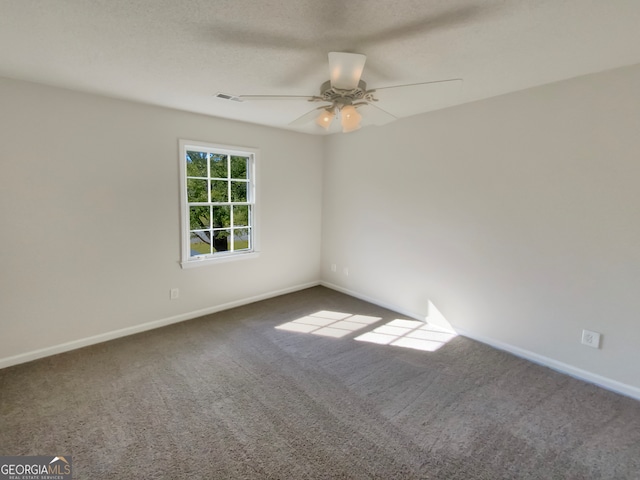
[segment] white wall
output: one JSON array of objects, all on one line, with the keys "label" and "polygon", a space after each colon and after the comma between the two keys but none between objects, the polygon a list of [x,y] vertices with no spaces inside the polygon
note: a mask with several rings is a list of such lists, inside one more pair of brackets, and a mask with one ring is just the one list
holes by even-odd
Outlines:
[{"label": "white wall", "polygon": [[[171,321],[197,312],[311,284],[319,281],[321,209],[322,138],[9,80],[0,81],[0,367],[57,351],[60,344],[82,345],[82,340],[124,329],[129,333],[149,322]],[[183,270],[179,265],[180,248],[178,138],[259,148],[259,193],[261,254],[259,258]],[[169,300],[169,290],[174,287],[180,288],[180,299]]]},{"label": "white wall", "polygon": [[[637,353],[640,342],[640,160],[640,66],[580,78],[398,121],[388,126],[321,138],[9,80],[0,80],[0,367],[78,346],[86,339],[103,339],[315,283],[320,279],[320,240],[322,236],[322,279],[329,284],[418,315],[427,315],[429,300],[460,330],[477,338],[625,385],[640,393]],[[260,148],[261,256],[256,259],[183,270],[179,267],[178,138]],[[578,344],[582,327],[603,332],[602,350],[589,349]],[[180,287],[181,299],[169,301],[169,288]]]},{"label": "white wall", "polygon": [[[352,134],[331,136],[325,145],[322,278],[327,283],[419,315],[426,315],[429,299],[453,325],[468,334],[583,373],[588,373],[640,389],[640,217],[640,65],[580,78],[406,119],[380,128],[366,128]],[[582,328],[603,332],[602,348],[598,350],[579,345]],[[336,274],[329,269],[334,261],[338,267]],[[349,267],[349,277],[342,274],[343,266]]]}]

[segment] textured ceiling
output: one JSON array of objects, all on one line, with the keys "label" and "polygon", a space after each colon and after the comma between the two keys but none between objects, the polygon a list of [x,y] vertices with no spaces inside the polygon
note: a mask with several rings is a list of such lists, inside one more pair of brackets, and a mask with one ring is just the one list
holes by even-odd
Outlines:
[{"label": "textured ceiling", "polygon": [[[346,51],[368,55],[363,77],[370,88],[462,77],[461,88],[449,88],[442,85],[417,92],[400,112],[403,116],[485,98],[585,74],[640,63],[640,1],[636,0],[296,0],[0,0],[0,75],[200,113],[285,128],[288,123],[317,105],[301,101],[226,101],[213,97],[218,91],[230,94],[315,95],[328,76],[327,52]],[[296,130],[324,134],[322,129],[312,124]]]}]

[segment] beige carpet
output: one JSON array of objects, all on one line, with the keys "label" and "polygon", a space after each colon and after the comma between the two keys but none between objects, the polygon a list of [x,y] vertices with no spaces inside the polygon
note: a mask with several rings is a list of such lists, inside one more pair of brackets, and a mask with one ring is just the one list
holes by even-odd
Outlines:
[{"label": "beige carpet", "polygon": [[[72,455],[75,479],[233,479],[256,478],[291,479],[337,478],[508,479],[640,479],[640,402],[592,386],[462,337],[455,338],[433,352],[354,340],[402,316],[322,287],[318,287],[198,319],[6,369],[0,371],[0,455]],[[327,318],[327,312],[344,313],[343,324],[313,326],[314,318]],[[301,326],[307,333],[290,331]],[[347,325],[345,333],[335,331]]]}]

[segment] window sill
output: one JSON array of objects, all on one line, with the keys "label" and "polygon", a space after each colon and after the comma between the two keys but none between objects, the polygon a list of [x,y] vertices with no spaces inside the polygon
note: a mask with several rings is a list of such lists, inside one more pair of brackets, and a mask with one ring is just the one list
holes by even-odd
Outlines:
[{"label": "window sill", "polygon": [[203,266],[238,261],[252,259],[259,257],[260,252],[256,251],[240,254],[222,255],[217,257],[213,256],[196,260],[181,261],[180,264],[183,269]]}]

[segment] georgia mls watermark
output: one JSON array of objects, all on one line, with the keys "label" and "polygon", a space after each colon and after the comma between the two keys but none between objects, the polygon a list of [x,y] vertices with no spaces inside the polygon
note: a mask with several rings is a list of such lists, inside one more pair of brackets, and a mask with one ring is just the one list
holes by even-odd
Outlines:
[{"label": "georgia mls watermark", "polygon": [[68,480],[72,479],[72,461],[71,456],[0,456],[0,480]]}]

